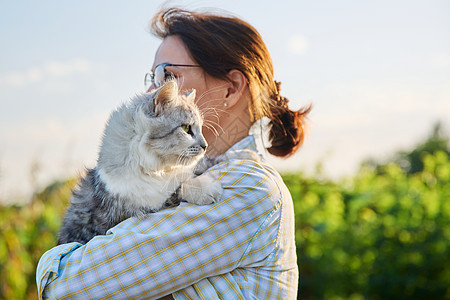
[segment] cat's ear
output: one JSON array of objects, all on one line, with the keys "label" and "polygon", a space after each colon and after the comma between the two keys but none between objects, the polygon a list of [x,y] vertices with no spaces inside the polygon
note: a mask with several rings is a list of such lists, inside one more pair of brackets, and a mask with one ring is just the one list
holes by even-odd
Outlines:
[{"label": "cat's ear", "polygon": [[165,85],[160,88],[155,97],[153,101],[153,109],[156,117],[160,114],[164,107],[168,105],[168,104],[176,99],[178,95],[178,87],[176,82],[172,80],[172,81],[167,82]]},{"label": "cat's ear", "polygon": [[183,95],[185,96],[188,101],[194,102],[196,95],[196,91],[197,90],[193,89],[189,91],[184,93]]}]

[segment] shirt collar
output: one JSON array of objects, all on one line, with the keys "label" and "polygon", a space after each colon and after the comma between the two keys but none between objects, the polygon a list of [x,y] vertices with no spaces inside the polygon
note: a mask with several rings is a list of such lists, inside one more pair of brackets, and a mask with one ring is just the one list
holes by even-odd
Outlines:
[{"label": "shirt collar", "polygon": [[255,140],[253,135],[249,135],[241,140],[235,144],[229,149],[225,152],[231,152],[233,151],[246,149],[258,152],[257,149]]}]

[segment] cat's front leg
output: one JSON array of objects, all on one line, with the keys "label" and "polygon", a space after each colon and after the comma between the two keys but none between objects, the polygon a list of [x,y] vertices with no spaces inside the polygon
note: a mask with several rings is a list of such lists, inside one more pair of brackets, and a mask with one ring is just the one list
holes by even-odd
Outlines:
[{"label": "cat's front leg", "polygon": [[179,191],[179,195],[181,199],[187,202],[199,205],[205,205],[214,203],[218,201],[222,195],[223,189],[219,181],[209,174],[204,174],[191,179],[187,180],[181,184]]}]

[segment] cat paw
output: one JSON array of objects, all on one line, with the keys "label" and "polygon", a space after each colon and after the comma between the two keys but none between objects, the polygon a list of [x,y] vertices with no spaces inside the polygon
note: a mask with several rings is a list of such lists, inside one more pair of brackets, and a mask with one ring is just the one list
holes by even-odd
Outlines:
[{"label": "cat paw", "polygon": [[194,204],[200,205],[204,205],[216,203],[220,198],[222,194],[223,189],[219,181],[208,175],[202,175],[183,182],[180,189],[181,197],[184,201]]},{"label": "cat paw", "polygon": [[216,159],[216,158],[203,157],[197,164],[194,169],[194,174],[198,176],[199,175],[203,174],[206,170],[217,164]]}]

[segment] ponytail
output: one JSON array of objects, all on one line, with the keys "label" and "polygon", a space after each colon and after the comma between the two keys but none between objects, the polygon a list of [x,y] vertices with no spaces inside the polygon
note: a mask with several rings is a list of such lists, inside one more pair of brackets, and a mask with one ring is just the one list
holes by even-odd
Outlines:
[{"label": "ponytail", "polygon": [[306,116],[310,111],[312,107],[310,105],[297,111],[290,110],[288,106],[289,100],[286,98],[280,95],[280,87],[281,83],[275,81],[275,91],[272,96],[270,123],[269,140],[271,143],[271,147],[267,148],[268,152],[274,156],[283,157],[288,157],[295,153],[302,144],[304,139],[306,127]]}]

